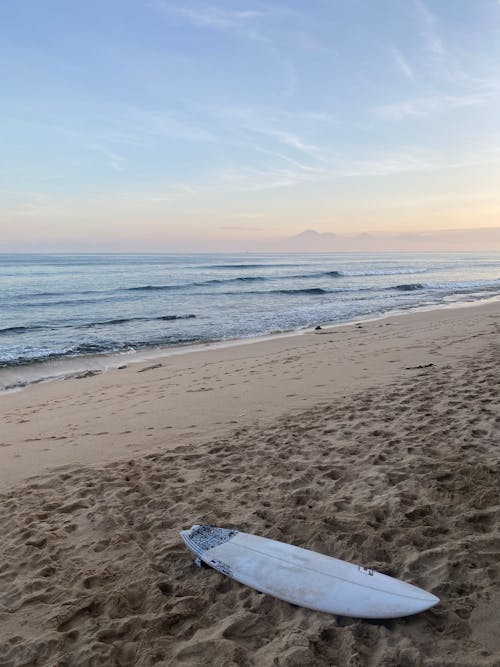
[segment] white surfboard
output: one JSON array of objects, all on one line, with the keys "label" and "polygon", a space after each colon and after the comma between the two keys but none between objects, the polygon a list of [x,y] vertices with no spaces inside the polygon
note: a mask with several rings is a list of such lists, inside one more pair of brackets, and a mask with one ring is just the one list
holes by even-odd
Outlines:
[{"label": "white surfboard", "polygon": [[406,616],[425,611],[439,602],[439,598],[417,587],[367,568],[285,543],[234,530],[204,525],[194,525],[189,530],[181,531],[180,535],[187,546],[200,560],[224,574],[259,591],[297,605],[324,612],[360,618],[382,619]]}]

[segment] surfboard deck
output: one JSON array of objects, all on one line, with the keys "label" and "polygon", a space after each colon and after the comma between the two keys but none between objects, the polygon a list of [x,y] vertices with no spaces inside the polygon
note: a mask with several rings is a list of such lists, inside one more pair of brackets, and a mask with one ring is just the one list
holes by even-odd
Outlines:
[{"label": "surfboard deck", "polygon": [[364,567],[282,542],[234,530],[205,525],[195,525],[179,534],[188,548],[202,561],[211,567],[245,585],[296,605],[319,611],[358,618],[377,619],[402,617],[425,611],[439,602],[439,598],[428,592],[413,585]]}]

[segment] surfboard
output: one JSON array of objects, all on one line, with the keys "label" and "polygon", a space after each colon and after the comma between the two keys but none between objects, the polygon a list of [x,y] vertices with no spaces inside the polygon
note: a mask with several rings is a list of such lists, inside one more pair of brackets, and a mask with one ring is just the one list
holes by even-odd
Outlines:
[{"label": "surfboard", "polygon": [[202,562],[239,582],[259,591],[296,605],[319,611],[358,618],[378,619],[403,617],[425,611],[439,602],[439,598],[423,589],[365,567],[275,540],[235,530],[205,525],[196,525],[180,532],[181,538],[196,557],[198,564]]}]

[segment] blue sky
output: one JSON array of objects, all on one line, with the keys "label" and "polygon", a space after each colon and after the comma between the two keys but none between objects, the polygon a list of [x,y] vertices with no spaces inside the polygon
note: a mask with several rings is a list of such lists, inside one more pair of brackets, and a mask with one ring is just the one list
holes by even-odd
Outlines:
[{"label": "blue sky", "polygon": [[500,226],[500,2],[496,0],[373,0],[249,1],[89,0],[83,3],[67,0],[4,2],[0,27],[0,129],[0,249],[180,249],[251,247],[310,228],[325,232],[402,231]]}]

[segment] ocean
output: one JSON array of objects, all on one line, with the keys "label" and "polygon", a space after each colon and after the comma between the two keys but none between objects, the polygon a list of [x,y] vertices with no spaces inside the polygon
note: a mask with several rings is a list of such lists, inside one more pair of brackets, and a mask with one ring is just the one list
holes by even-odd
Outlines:
[{"label": "ocean", "polygon": [[0,255],[0,388],[11,387],[13,378],[21,377],[21,369],[35,365],[45,367],[65,359],[82,360],[89,356],[132,353],[139,350],[162,350],[176,346],[240,339],[302,329],[322,324],[348,322],[421,308],[429,308],[487,299],[500,295],[500,253],[274,254],[233,254],[221,254],[8,254]]}]

